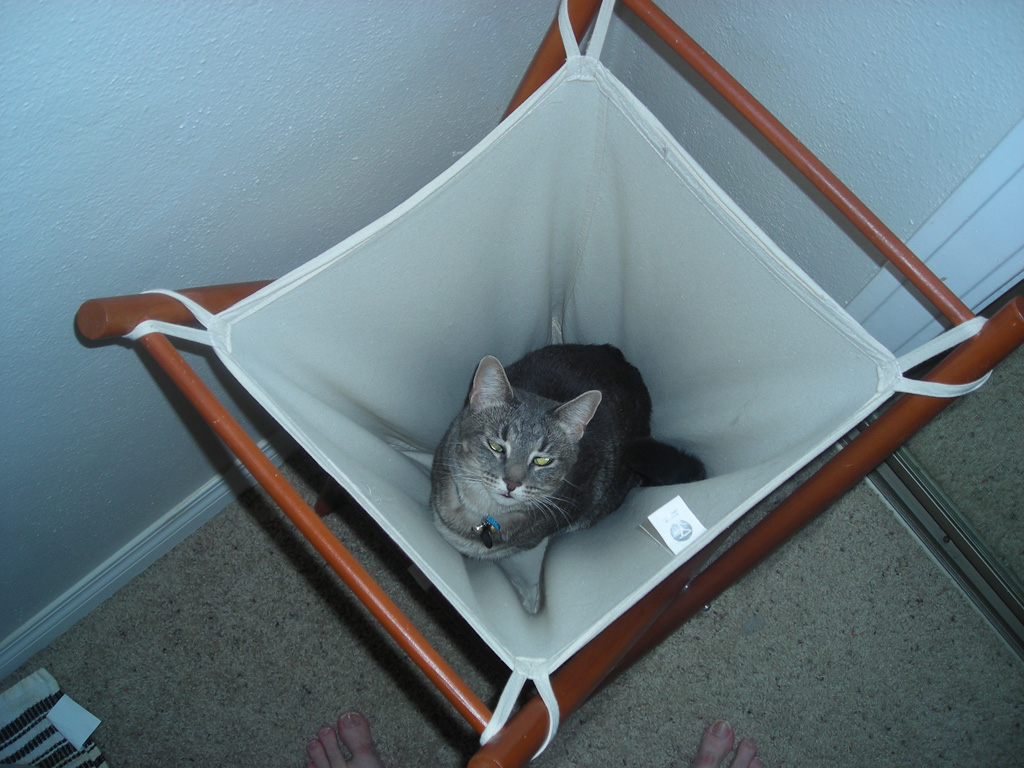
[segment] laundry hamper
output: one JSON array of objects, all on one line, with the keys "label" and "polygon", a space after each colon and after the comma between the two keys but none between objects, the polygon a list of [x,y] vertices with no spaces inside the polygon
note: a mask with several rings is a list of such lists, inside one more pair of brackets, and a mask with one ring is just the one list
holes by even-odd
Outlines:
[{"label": "laundry hamper", "polygon": [[[569,56],[564,66],[468,154],[398,208],[318,257],[217,313],[178,293],[202,330],[149,318],[128,334],[145,342],[164,333],[210,344],[226,367],[311,456],[365,509],[510,669],[510,680],[493,715],[471,703],[485,743],[504,725],[525,680],[534,680],[547,712],[540,749],[552,738],[562,713],[550,676],[624,614],[667,583],[680,590],[672,577],[765,496],[900,391],[918,392],[917,401],[953,397],[978,385],[909,381],[903,371],[978,333],[984,321],[970,318],[920,352],[898,361],[810,279],[744,214],[598,58],[614,3],[604,2],[584,57],[562,6],[559,30]],[[708,479],[685,485],[636,489],[620,510],[590,529],[553,539],[545,561],[543,610],[529,616],[495,564],[464,559],[436,533],[428,506],[431,453],[463,401],[475,364],[489,353],[508,363],[547,343],[614,343],[641,370],[653,398],[653,436],[692,451],[707,464]],[[647,531],[648,516],[679,496],[704,528],[676,555]]]}]

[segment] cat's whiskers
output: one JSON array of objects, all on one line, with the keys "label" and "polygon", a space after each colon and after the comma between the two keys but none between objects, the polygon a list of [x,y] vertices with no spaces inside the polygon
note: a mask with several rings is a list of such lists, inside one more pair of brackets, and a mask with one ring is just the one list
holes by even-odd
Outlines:
[{"label": "cat's whiskers", "polygon": [[473,471],[463,463],[449,460],[443,462],[443,465],[454,480],[460,481],[484,483],[490,480],[491,476],[487,473],[480,470]]},{"label": "cat's whiskers", "polygon": [[568,510],[563,507],[562,503],[572,506],[577,506],[573,500],[567,498],[563,498],[547,495],[540,495],[530,500],[530,507],[547,514],[552,520],[554,524],[559,526],[562,524],[558,517],[564,518],[565,524],[571,524],[572,520]]}]

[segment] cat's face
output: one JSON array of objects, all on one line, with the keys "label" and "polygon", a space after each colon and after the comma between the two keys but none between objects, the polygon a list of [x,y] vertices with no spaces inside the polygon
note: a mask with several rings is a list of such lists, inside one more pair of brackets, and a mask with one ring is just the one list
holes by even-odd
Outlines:
[{"label": "cat's face", "polygon": [[569,434],[559,419],[528,404],[513,404],[502,404],[466,414],[460,426],[459,443],[461,458],[460,485],[473,485],[493,503],[511,512],[516,508],[531,509],[542,515],[546,512],[557,512],[556,503],[564,500],[559,498],[559,489],[578,457],[578,440]]}]

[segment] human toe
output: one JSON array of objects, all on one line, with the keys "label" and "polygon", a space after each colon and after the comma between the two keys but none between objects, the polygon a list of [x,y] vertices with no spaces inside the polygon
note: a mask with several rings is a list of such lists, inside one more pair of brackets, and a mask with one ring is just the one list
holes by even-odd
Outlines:
[{"label": "human toe", "polygon": [[748,739],[744,739],[739,744],[736,751],[736,755],[731,764],[731,768],[763,768],[763,764],[756,754],[756,745]]},{"label": "human toe", "polygon": [[733,730],[728,722],[721,720],[711,725],[705,732],[700,741],[697,754],[692,763],[692,768],[719,768],[732,749],[734,738]]},{"label": "human toe", "polygon": [[338,743],[334,730],[328,727],[318,732],[317,737],[308,744],[306,748],[307,753],[312,761],[307,768],[345,768],[346,762],[340,751]]},{"label": "human toe", "polygon": [[348,749],[352,756],[348,763],[349,768],[383,768],[379,756],[373,742],[368,723],[360,713],[353,711],[342,714],[338,721],[338,734],[342,742]]}]

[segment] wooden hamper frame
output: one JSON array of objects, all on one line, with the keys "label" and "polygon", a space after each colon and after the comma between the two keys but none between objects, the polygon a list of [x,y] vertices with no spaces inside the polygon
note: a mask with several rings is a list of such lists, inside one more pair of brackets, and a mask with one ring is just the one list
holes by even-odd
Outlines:
[{"label": "wooden hamper frame", "polygon": [[[708,566],[713,544],[666,579],[558,669],[550,680],[564,718],[576,710],[590,695],[627,668],[740,578],[865,476],[951,402],[947,399],[904,394],[752,529]],[[291,486],[234,419],[162,333],[148,333],[139,340],[232,451],[377,620],[478,734],[483,731],[492,713],[404,615]],[[650,0],[621,0],[729,102],[818,188],[946,318],[956,325],[972,318],[974,314],[845,186],[764,107]],[[951,353],[925,377],[931,382],[960,383],[979,379],[1024,342],[1024,297],[1007,303],[976,335]],[[192,313],[174,299],[156,293],[89,300],[77,311],[76,324],[83,336],[92,340],[120,337],[148,318],[177,323],[193,323]],[[535,696],[470,761],[471,768],[509,768],[526,764],[542,744],[547,733],[547,709]],[[510,113],[560,67],[565,56],[556,21],[551,26],[508,109]],[[267,284],[261,281],[181,291],[212,312],[219,312]],[[570,0],[570,14],[577,39],[583,39],[601,0]]]}]

